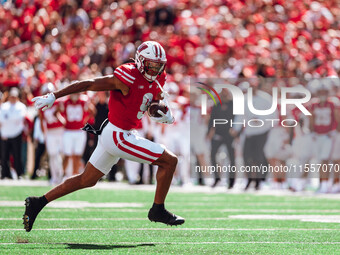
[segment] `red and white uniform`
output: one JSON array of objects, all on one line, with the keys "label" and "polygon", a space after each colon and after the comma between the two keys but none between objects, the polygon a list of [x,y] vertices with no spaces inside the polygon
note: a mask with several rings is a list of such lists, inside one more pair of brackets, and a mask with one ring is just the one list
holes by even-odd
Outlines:
[{"label": "red and white uniform", "polygon": [[49,161],[51,173],[51,184],[55,185],[59,184],[62,180],[63,173],[62,162],[62,157],[61,155],[63,147],[62,140],[63,142],[63,135],[64,129],[63,124],[60,120],[56,115],[56,111],[60,106],[60,102],[56,102],[52,107],[44,111],[41,111],[42,115],[43,124],[46,130],[45,135],[45,143],[48,155],[49,155]]},{"label": "red and white uniform", "polygon": [[322,104],[319,100],[312,103],[311,108],[311,112],[313,116],[314,120],[313,127],[314,125],[314,132],[318,134],[326,134],[330,132],[336,128],[335,112],[336,106],[331,100],[328,100],[323,103]]},{"label": "red and white uniform", "polygon": [[63,123],[58,119],[56,115],[56,111],[58,107],[58,103],[57,103],[51,107],[51,108],[44,111],[41,111],[43,118],[43,122],[48,131],[49,130],[50,130],[58,128],[63,128]]},{"label": "red and white uniform", "polygon": [[66,121],[65,126],[65,130],[63,138],[63,142],[64,154],[68,156],[75,155],[82,155],[85,149],[86,143],[86,133],[80,129],[84,126],[86,118],[88,115],[88,109],[87,96],[84,97],[80,97],[77,101],[73,101],[69,98],[65,101],[62,108],[64,117]]},{"label": "red and white uniform", "polygon": [[88,117],[88,98],[87,96],[83,96],[78,99],[78,100],[74,102],[69,98],[64,102],[63,107],[63,113],[65,117],[66,122],[65,127],[66,130],[78,130],[82,128],[84,126],[86,117]]},{"label": "red and white uniform", "polygon": [[63,151],[62,150],[62,138],[64,130],[63,124],[60,120],[56,115],[57,107],[58,109],[60,103],[56,103],[56,104],[51,107],[51,108],[44,111],[41,111],[42,114],[43,124],[45,128],[46,132],[45,131],[46,139],[46,148],[49,155],[54,155],[58,154]]},{"label": "red and white uniform", "polygon": [[124,130],[128,130],[135,129],[146,111],[148,106],[156,97],[161,91],[156,82],[157,80],[161,86],[164,86],[166,75],[164,71],[155,82],[149,83],[140,73],[133,63],[130,63],[119,66],[114,72],[114,76],[128,86],[130,90],[127,96],[123,96],[120,91],[110,91],[109,110],[108,118],[110,122],[116,126]]},{"label": "red and white uniform", "polygon": [[333,144],[331,136],[333,130],[335,130],[336,126],[335,114],[336,106],[332,101],[328,99],[328,100],[322,103],[318,100],[312,103],[311,108],[311,113],[313,116],[313,121],[314,131],[316,135],[316,157],[320,160],[328,160],[331,158],[331,154],[333,149]]},{"label": "red and white uniform", "polygon": [[145,79],[136,67],[134,63],[130,63],[119,66],[114,72],[114,76],[129,87],[129,93],[125,96],[119,91],[110,91],[109,112],[108,116],[109,122],[103,131],[99,138],[97,146],[90,159],[90,163],[105,174],[109,172],[112,166],[121,158],[144,163],[151,163],[158,159],[164,151],[164,147],[159,144],[150,141],[138,135],[133,129],[137,128],[148,106],[156,97],[161,91],[157,84],[157,81],[160,86],[164,86],[166,75],[164,71],[154,82],[150,83]]},{"label": "red and white uniform", "polygon": [[[125,163],[125,167],[127,178],[130,184],[131,183],[135,183],[139,181],[138,177],[139,177],[140,164],[139,162],[127,160]],[[148,119],[146,118],[142,118],[142,120],[135,129],[139,136],[144,137],[146,137],[148,129],[150,128],[150,124]],[[146,171],[145,170],[144,175],[148,173],[148,171]]]}]

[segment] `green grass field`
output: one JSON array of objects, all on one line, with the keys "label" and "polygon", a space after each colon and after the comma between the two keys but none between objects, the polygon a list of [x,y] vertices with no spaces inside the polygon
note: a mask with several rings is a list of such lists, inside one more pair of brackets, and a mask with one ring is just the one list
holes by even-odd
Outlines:
[{"label": "green grass field", "polygon": [[301,196],[292,195],[286,196],[277,196],[253,194],[231,194],[223,193],[215,194],[173,191],[169,194],[166,205],[168,209],[186,218],[186,223],[178,227],[169,227],[162,224],[148,222],[147,213],[153,199],[152,190],[114,189],[89,189],[76,192],[48,205],[39,215],[31,232],[27,233],[23,230],[22,220],[24,199],[29,195],[40,195],[47,191],[50,187],[24,187],[0,186],[0,254],[101,254],[105,253],[130,254],[340,254],[340,202],[336,196],[331,197]]}]

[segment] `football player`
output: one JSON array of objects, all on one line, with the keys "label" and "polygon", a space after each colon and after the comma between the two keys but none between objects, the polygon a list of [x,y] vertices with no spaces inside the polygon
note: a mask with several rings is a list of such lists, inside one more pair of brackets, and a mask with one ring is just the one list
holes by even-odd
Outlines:
[{"label": "football player", "polygon": [[[309,130],[310,126],[309,122],[310,120],[308,116],[304,115],[301,111],[297,106],[293,106],[289,114],[289,118],[294,119],[298,124],[293,130],[292,128],[292,133],[290,133],[292,141],[292,157],[288,161],[293,164],[298,165],[304,166],[310,162],[314,155],[314,148],[312,135]],[[307,178],[309,173],[307,168],[293,178],[291,178],[290,185],[290,190],[295,191],[301,191],[305,189],[309,181]],[[307,89],[311,92],[313,99],[316,95],[316,89],[314,85],[314,80],[307,85]],[[299,92],[295,94],[292,94],[293,98],[299,98],[302,96]],[[311,101],[305,104],[306,108],[310,108]]]},{"label": "football player", "polygon": [[322,166],[320,173],[320,182],[319,193],[326,193],[330,191],[329,182],[328,184],[329,173],[327,168],[327,164],[330,163],[331,156],[334,145],[332,140],[335,133],[337,116],[336,115],[336,106],[333,101],[329,97],[329,89],[324,81],[320,81],[320,84],[318,88],[318,97],[311,105],[310,128],[316,143],[316,155],[319,162]]},{"label": "football player", "polygon": [[[44,111],[39,111],[39,115],[41,126],[45,139],[46,149],[48,154],[51,177],[50,181],[52,185],[57,185],[61,183],[63,175],[62,156],[62,139],[64,130],[64,126],[65,120],[62,116],[60,112],[60,107],[61,103],[59,101]],[[56,89],[52,83],[47,83],[42,86],[41,91],[42,94],[51,93]]]},{"label": "football player", "polygon": [[86,133],[81,130],[82,126],[88,121],[89,115],[95,112],[94,106],[90,104],[87,96],[82,97],[78,94],[73,94],[69,96],[69,98],[62,104],[61,109],[66,121],[65,125],[65,129],[63,137],[63,145],[64,159],[63,166],[65,175],[66,177],[66,169],[70,159],[72,159],[73,167],[73,175],[78,174],[81,161],[81,157],[84,152],[86,144]]},{"label": "football player", "polygon": [[[112,166],[118,162],[119,158],[156,165],[158,169],[156,177],[157,183],[153,206],[149,209],[148,217],[150,221],[159,222],[171,225],[180,225],[184,223],[184,219],[166,210],[164,204],[177,163],[177,157],[163,146],[141,137],[132,131],[140,122],[151,101],[163,99],[167,106],[166,94],[163,89],[166,77],[165,66],[167,61],[165,51],[159,43],[152,41],[146,41],[139,46],[135,55],[135,62],[124,64],[116,68],[113,75],[75,82],[63,89],[33,99],[36,108],[45,110],[53,106],[55,100],[64,96],[85,91],[110,91],[108,122],[102,126],[97,146],[86,165],[84,172],[70,178],[41,197],[29,197],[25,199],[24,227],[27,232],[31,231],[33,224],[38,214],[47,203],[72,192],[95,185],[99,179],[109,172]],[[157,111],[162,117],[151,117],[152,120],[161,123],[172,124],[174,120],[169,106],[167,112]]]}]

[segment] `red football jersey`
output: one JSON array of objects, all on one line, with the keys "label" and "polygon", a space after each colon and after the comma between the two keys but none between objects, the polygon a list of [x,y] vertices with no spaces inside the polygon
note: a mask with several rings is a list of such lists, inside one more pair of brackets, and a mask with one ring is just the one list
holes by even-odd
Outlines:
[{"label": "red football jersey", "polygon": [[[130,63],[119,66],[115,70],[113,75],[129,87],[129,93],[125,96],[119,91],[114,90],[110,92],[109,107],[109,112],[108,117],[110,122],[116,126],[124,130],[129,130],[137,128],[148,106],[153,99],[154,101],[156,97],[161,91],[156,82],[149,83],[142,75],[136,67],[134,63]],[[166,75],[165,71],[157,78],[158,83],[163,87],[166,79]]]},{"label": "red football jersey", "polygon": [[60,121],[56,116],[57,104],[54,104],[52,107],[44,111],[41,111],[43,116],[43,119],[46,124],[47,129],[50,129],[63,127],[63,125]]},{"label": "red football jersey", "polygon": [[326,102],[322,103],[321,104],[319,100],[311,104],[311,112],[314,118],[314,131],[319,134],[325,134],[335,129],[336,125],[335,114],[335,110],[336,106],[335,105],[332,101],[328,100]]},{"label": "red football jersey", "polygon": [[74,102],[69,98],[64,102],[64,104],[62,108],[65,119],[66,120],[65,129],[74,130],[78,130],[82,128],[83,126],[88,113],[88,105],[87,101],[83,98],[79,98],[78,100]]}]

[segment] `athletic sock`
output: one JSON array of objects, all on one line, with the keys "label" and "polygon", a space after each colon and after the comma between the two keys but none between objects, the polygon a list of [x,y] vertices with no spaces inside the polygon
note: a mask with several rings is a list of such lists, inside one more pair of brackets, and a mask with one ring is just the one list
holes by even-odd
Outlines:
[{"label": "athletic sock", "polygon": [[153,203],[152,209],[157,210],[164,210],[165,209],[164,204],[163,202],[163,204],[159,204]]},{"label": "athletic sock", "polygon": [[46,207],[46,205],[48,202],[45,196],[44,195],[38,198],[38,203],[41,207],[42,209],[45,205]]}]

